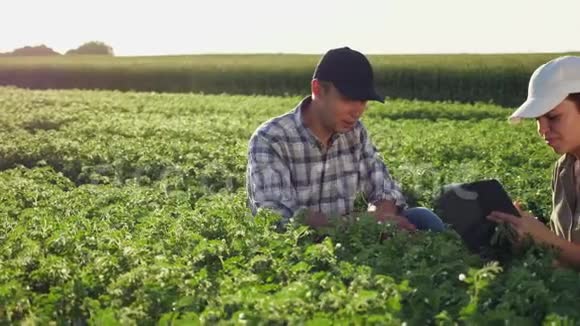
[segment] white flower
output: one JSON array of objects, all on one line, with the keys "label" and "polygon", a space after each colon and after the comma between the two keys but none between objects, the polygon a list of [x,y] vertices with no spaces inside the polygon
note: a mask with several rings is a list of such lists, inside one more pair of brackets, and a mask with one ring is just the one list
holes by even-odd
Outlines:
[{"label": "white flower", "polygon": [[337,243],[335,246],[336,249],[342,248],[340,247],[342,246],[341,243]]},{"label": "white flower", "polygon": [[465,281],[466,277],[465,274],[462,273],[458,275],[460,276],[458,277],[460,281],[463,281],[461,282]]}]

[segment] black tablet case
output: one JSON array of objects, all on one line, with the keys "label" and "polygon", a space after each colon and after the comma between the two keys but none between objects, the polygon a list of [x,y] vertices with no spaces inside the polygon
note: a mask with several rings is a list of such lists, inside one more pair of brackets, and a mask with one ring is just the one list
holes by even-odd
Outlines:
[{"label": "black tablet case", "polygon": [[512,201],[502,185],[495,179],[467,183],[450,185],[443,188],[441,194],[435,201],[435,210],[445,223],[450,224],[453,229],[460,235],[467,247],[474,253],[481,253],[491,246],[490,243],[497,224],[494,222],[487,220],[486,216],[495,210],[518,216],[520,215],[517,209],[513,206]]}]

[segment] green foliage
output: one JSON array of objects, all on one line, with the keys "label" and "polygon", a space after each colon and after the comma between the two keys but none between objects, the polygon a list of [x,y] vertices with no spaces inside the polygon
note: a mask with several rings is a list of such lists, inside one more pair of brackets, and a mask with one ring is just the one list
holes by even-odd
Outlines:
[{"label": "green foliage", "polygon": [[[266,119],[290,110],[300,98],[142,94],[113,92],[59,91],[27,91],[10,88],[0,89],[0,324],[194,325],[199,324],[385,324],[390,325],[519,324],[571,325],[580,322],[580,275],[573,270],[553,268],[553,253],[542,247],[528,246],[504,267],[470,254],[454,231],[440,233],[399,231],[389,224],[379,224],[363,211],[335,220],[331,227],[317,233],[302,224],[299,216],[282,232],[275,227],[279,217],[265,210],[253,218],[245,204],[244,178],[247,142],[254,129]],[[430,207],[434,195],[443,184],[495,177],[504,183],[509,192],[542,217],[550,210],[550,174],[555,157],[537,137],[531,124],[513,127],[505,122],[506,111],[494,106],[396,100],[382,106],[373,103],[363,119],[391,172],[416,203]]]},{"label": "green foliage", "polygon": [[31,46],[27,46],[13,50],[12,52],[4,53],[0,53],[0,57],[30,56],[58,56],[61,54],[46,46],[42,44],[43,45]]},{"label": "green foliage", "polygon": [[[35,89],[102,89],[127,91],[190,92],[213,94],[275,95],[280,96],[305,94],[310,92],[310,82],[314,68],[321,55],[214,55],[135,57],[110,57],[112,50],[107,45],[91,46],[66,53],[106,54],[102,56],[64,56],[53,58],[0,58],[0,85],[10,85]],[[368,55],[373,65],[378,89],[388,97],[427,100],[449,100],[465,102],[491,102],[507,106],[517,106],[525,100],[529,78],[538,66],[562,54],[544,54],[445,55]],[[421,112],[429,117],[431,112]]]},{"label": "green foliage", "polygon": [[96,41],[92,41],[83,44],[76,49],[72,49],[66,52],[66,55],[98,55],[113,56],[114,54],[112,47],[102,42]]}]

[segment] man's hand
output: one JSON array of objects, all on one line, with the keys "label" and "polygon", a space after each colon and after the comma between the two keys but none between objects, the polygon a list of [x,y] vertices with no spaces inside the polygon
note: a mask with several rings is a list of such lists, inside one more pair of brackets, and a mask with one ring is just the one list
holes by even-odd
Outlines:
[{"label": "man's hand", "polygon": [[402,216],[394,215],[388,215],[382,214],[384,215],[375,215],[376,219],[381,222],[386,223],[391,223],[396,224],[399,228],[412,232],[416,231],[416,226],[410,222],[409,221],[408,219]]},{"label": "man's hand", "polygon": [[375,209],[371,212],[375,217],[378,221],[388,223],[393,223],[397,225],[401,228],[410,231],[416,231],[416,226],[409,222],[408,218],[398,215],[398,209],[393,201],[385,200],[381,200],[374,205]]},{"label": "man's hand", "polygon": [[329,226],[330,222],[327,216],[321,212],[309,211],[308,210],[307,215],[305,221],[306,224],[315,229],[320,229],[318,228]]}]

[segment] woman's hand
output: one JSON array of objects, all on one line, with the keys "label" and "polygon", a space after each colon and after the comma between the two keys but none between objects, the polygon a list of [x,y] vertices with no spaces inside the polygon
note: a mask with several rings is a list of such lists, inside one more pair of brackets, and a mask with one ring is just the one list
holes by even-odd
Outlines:
[{"label": "woman's hand", "polygon": [[526,235],[530,235],[535,242],[549,245],[553,245],[557,242],[558,238],[547,226],[531,214],[521,209],[520,205],[516,202],[514,204],[522,217],[519,217],[501,212],[495,211],[490,214],[487,218],[492,221],[499,223],[503,222],[508,224],[518,233],[518,242],[524,239]]},{"label": "woman's hand", "polygon": [[537,243],[544,244],[555,247],[559,252],[558,257],[553,263],[553,267],[571,267],[580,271],[580,245],[570,242],[563,238],[559,237],[554,233],[545,225],[530,214],[522,210],[518,203],[514,203],[520,213],[521,217],[511,215],[500,212],[492,212],[487,219],[497,222],[504,222],[510,224],[517,233],[520,241],[524,236],[529,235]]}]

